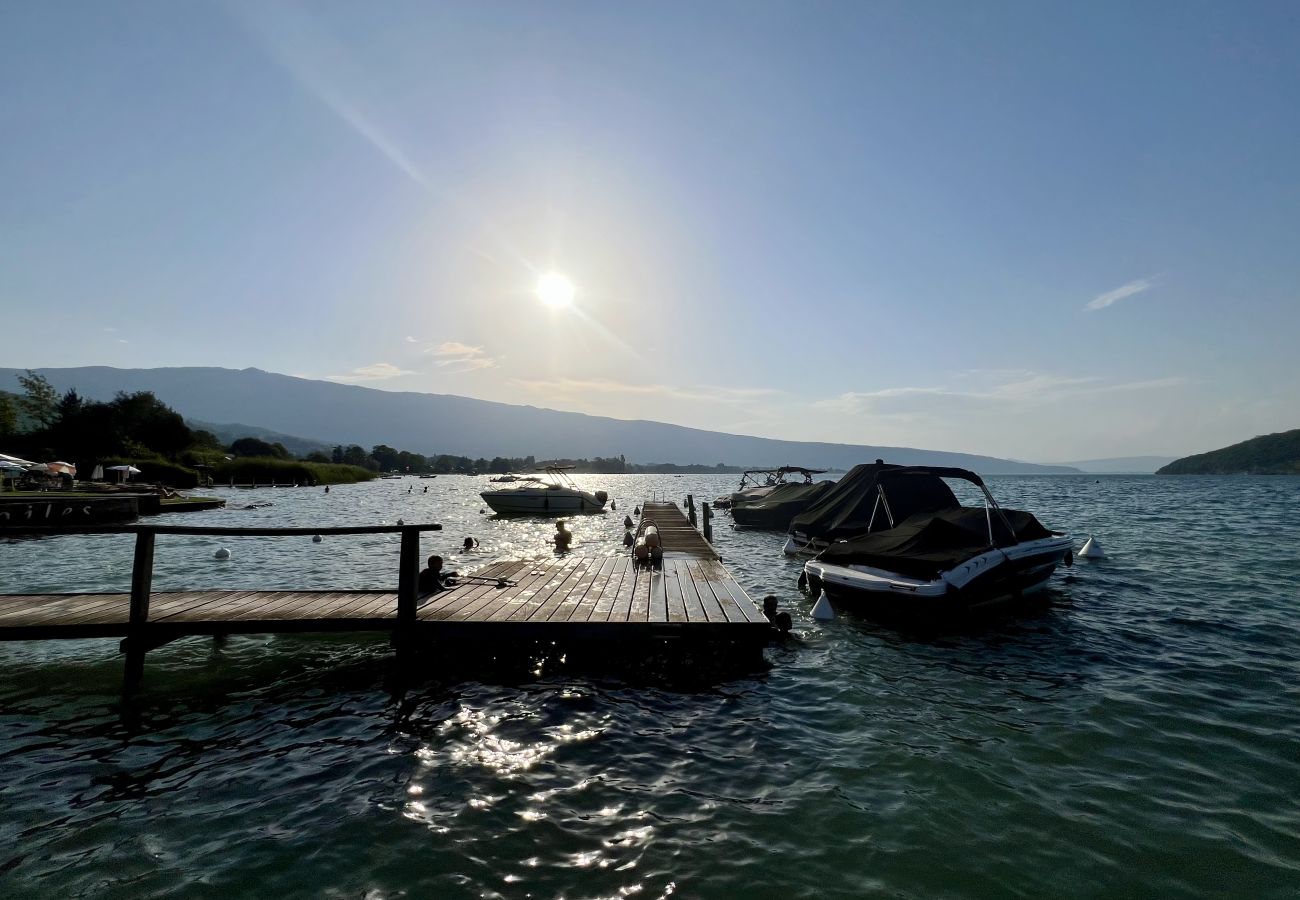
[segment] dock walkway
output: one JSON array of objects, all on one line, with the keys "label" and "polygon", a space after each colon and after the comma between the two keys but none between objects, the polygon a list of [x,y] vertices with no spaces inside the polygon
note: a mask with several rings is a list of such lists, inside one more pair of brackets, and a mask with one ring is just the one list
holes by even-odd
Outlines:
[{"label": "dock walkway", "polygon": [[[653,520],[665,547],[662,565],[652,568],[635,565],[631,555],[494,561],[448,590],[425,596],[416,594],[420,532],[440,528],[434,525],[323,529],[235,529],[137,526],[86,530],[135,532],[137,544],[131,593],[0,595],[0,640],[122,638],[121,651],[127,655],[127,687],[140,681],[145,652],[181,637],[202,635],[332,632],[391,632],[398,647],[471,640],[498,643],[534,640],[572,642],[597,640],[615,645],[666,639],[762,647],[770,637],[769,623],[674,503],[645,503],[641,528]],[[377,533],[400,532],[403,540],[397,590],[362,591],[151,590],[154,540],[157,534],[264,535]]]}]

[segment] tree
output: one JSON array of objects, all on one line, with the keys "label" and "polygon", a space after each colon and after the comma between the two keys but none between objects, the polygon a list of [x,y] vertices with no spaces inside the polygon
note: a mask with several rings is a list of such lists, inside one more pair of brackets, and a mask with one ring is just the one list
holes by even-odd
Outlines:
[{"label": "tree", "polygon": [[386,445],[381,444],[373,447],[370,454],[371,458],[375,461],[381,471],[391,471],[397,469],[399,465],[399,452],[393,448]]},{"label": "tree", "polygon": [[343,450],[341,461],[345,464],[369,468],[374,464],[365,450],[360,445],[351,445]]},{"label": "tree", "polygon": [[271,443],[251,436],[238,439],[230,444],[230,450],[235,456],[246,457],[268,457],[284,459],[289,457],[288,451],[279,443]]},{"label": "tree", "polygon": [[6,438],[16,434],[18,425],[17,420],[17,412],[12,402],[7,394],[0,394],[0,438]]},{"label": "tree", "polygon": [[224,446],[214,433],[207,430],[200,429],[193,432],[193,447],[208,450],[225,450]]},{"label": "tree", "polygon": [[48,428],[57,421],[60,398],[57,392],[45,377],[29,369],[24,374],[17,376],[24,392],[19,402],[27,416],[41,428]]},{"label": "tree", "polygon": [[332,455],[332,462],[336,464],[343,464],[344,450],[341,445],[337,445],[333,448]]},{"label": "tree", "polygon": [[173,460],[178,454],[192,445],[193,435],[181,416],[165,404],[158,400],[152,392],[143,391],[132,393],[119,392],[110,405],[113,409],[122,434],[128,443],[139,445]]},{"label": "tree", "polygon": [[308,462],[318,463],[322,463],[326,464],[331,463],[331,457],[322,451],[316,450],[307,454],[304,460]]}]

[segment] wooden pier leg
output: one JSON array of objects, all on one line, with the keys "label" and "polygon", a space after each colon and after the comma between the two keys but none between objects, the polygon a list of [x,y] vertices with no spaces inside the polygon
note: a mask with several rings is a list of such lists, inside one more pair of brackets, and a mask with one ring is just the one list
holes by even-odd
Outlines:
[{"label": "wooden pier leg", "polygon": [[128,638],[122,642],[122,650],[126,656],[124,691],[130,693],[140,685],[143,677],[143,667],[147,644],[145,637],[145,627],[148,618],[156,534],[151,529],[137,531],[132,574],[129,617]]},{"label": "wooden pier leg", "polygon": [[686,504],[688,512],[688,519],[692,527],[697,527],[697,515],[693,495],[687,495],[686,500]]},{"label": "wooden pier leg", "polygon": [[420,531],[409,527],[402,529],[399,562],[397,621],[393,636],[393,644],[397,653],[399,668],[405,670],[410,666],[415,640],[415,624],[417,619],[418,585],[420,566]]},{"label": "wooden pier leg", "polygon": [[711,545],[713,541],[712,534],[711,518],[713,514],[707,501],[702,504],[703,530],[703,536]]}]

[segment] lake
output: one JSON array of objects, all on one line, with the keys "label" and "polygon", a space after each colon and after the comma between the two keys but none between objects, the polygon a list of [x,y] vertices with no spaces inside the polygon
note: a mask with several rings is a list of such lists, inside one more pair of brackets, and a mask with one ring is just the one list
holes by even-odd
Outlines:
[{"label": "lake", "polygon": [[[1110,557],[1059,571],[1041,608],[953,634],[908,634],[847,615],[814,623],[778,534],[733,530],[725,514],[714,522],[718,552],[750,596],[777,595],[803,640],[767,651],[768,669],[716,683],[692,686],[563,670],[513,678],[434,678],[394,694],[388,640],[371,635],[185,639],[149,654],[143,692],[126,706],[118,699],[123,666],[114,640],[0,644],[0,893],[7,897],[204,896],[687,898],[908,897],[1294,897],[1300,880],[1300,626],[1300,478],[992,477],[989,488],[1005,506],[1033,511],[1048,527],[1098,537]],[[157,523],[287,526],[444,522],[424,543],[463,571],[502,557],[548,556],[553,520],[498,520],[482,513],[486,477],[442,476],[321,489],[223,490],[231,509],[158,518]],[[213,538],[160,537],[154,587],[388,588],[395,581],[397,538],[388,536],[230,539],[231,560],[215,562]],[[133,539],[117,535],[0,541],[0,593],[128,589]],[[582,486],[609,490],[618,512],[572,519],[576,553],[621,551],[622,517],[651,491],[706,500],[735,487],[736,476],[580,476]],[[481,542],[470,555],[457,550],[466,534]]]}]

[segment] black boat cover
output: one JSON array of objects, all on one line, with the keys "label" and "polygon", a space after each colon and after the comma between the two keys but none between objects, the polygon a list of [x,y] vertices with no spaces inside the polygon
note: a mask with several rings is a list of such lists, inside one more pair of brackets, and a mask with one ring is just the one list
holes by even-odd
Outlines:
[{"label": "black boat cover", "polygon": [[784,530],[795,516],[806,509],[833,487],[834,482],[822,481],[813,483],[783,484],[765,496],[757,500],[732,504],[732,515],[736,524],[749,527],[777,529]]},{"label": "black boat cover", "polygon": [[[895,528],[833,544],[818,556],[819,560],[837,565],[864,565],[915,578],[932,579],[989,549],[989,521],[983,508],[958,507],[934,513],[919,513],[898,524]],[[1030,512],[1002,509],[1014,530],[1014,534],[1010,533],[995,511],[990,511],[995,545],[1003,547],[1052,535]]]},{"label": "black boat cover", "polygon": [[885,494],[896,524],[915,514],[959,507],[960,503],[940,475],[971,479],[980,484],[978,476],[960,469],[915,468],[879,463],[857,465],[810,507],[792,520],[788,529],[810,538],[827,541],[841,540],[867,533],[869,529],[874,532],[890,528],[890,521],[883,508],[878,511],[872,523],[872,514],[877,498],[877,484],[883,481]]}]

